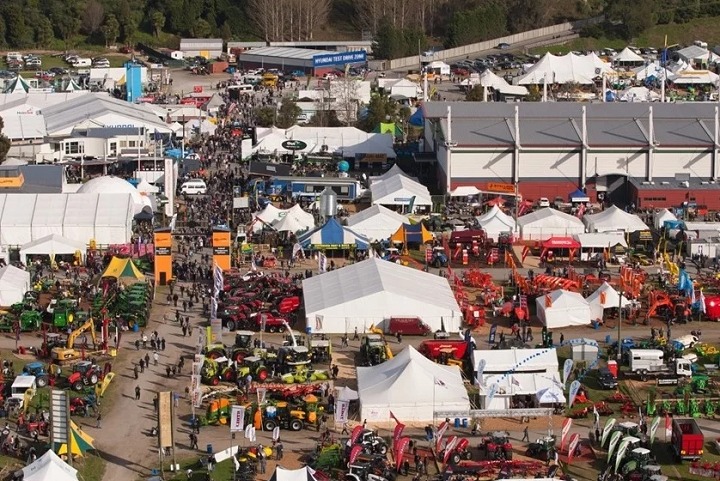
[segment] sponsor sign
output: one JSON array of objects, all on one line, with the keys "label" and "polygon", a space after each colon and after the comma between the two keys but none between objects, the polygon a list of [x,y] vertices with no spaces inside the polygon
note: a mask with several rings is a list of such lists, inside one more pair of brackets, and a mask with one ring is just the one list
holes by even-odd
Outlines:
[{"label": "sponsor sign", "polygon": [[325,54],[321,54],[313,56],[313,68],[356,63],[363,63],[367,61],[367,53],[363,50],[358,51],[354,51]]},{"label": "sponsor sign", "polygon": [[307,148],[307,144],[304,142],[300,140],[286,140],[281,143],[282,147],[288,150],[294,151],[299,150],[303,150]]},{"label": "sponsor sign", "polygon": [[510,193],[515,194],[515,185],[508,183],[491,183],[493,182],[487,184],[487,190],[497,192]]}]

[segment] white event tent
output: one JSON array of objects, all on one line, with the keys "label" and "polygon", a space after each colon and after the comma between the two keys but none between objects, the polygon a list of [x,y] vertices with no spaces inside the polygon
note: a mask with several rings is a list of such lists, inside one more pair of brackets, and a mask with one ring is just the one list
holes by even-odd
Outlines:
[{"label": "white event tent", "polygon": [[672,74],[672,72],[661,65],[660,62],[655,62],[644,66],[638,67],[632,70],[634,71],[636,80],[643,80],[649,77],[653,77],[657,79],[668,79]]},{"label": "white event tent", "polygon": [[12,194],[0,194],[0,246],[22,246],[52,234],[56,234],[85,245],[91,240],[101,245],[127,243],[131,241],[132,225],[136,207],[130,193],[84,193],[62,194],[34,194],[14,193]]},{"label": "white event tent", "polygon": [[577,234],[573,237],[580,243],[582,249],[586,248],[597,249],[613,248],[618,245],[627,248],[628,246],[626,239],[622,232],[605,232],[601,233],[589,233]]},{"label": "white event tent", "polygon": [[277,466],[270,479],[270,481],[317,481],[314,470],[307,466],[293,470],[284,468],[280,466]]},{"label": "white event tent", "polygon": [[401,174],[396,174],[379,182],[373,183],[370,187],[372,200],[372,204],[389,205],[410,205],[411,201],[413,206],[432,207],[432,199],[427,187]]},{"label": "white event tent", "polygon": [[613,62],[619,65],[641,65],[645,63],[645,59],[641,56],[636,53],[628,47],[626,47],[621,51],[616,54],[612,57]]},{"label": "white event tent", "polygon": [[444,326],[447,332],[456,332],[462,324],[462,313],[446,278],[376,258],[371,258],[361,262],[303,280],[303,293],[307,327],[318,333],[341,334],[355,331],[364,332],[373,325],[383,328],[390,317],[418,317],[435,332]]},{"label": "white event tent", "polygon": [[586,55],[576,55],[571,53],[561,56],[546,53],[539,61],[528,70],[526,74],[519,76],[518,85],[542,85],[545,81],[548,85],[574,83],[588,85],[594,83],[594,79],[605,74],[613,74],[614,72],[610,65],[593,53]]},{"label": "white event tent", "polygon": [[706,70],[695,70],[689,67],[687,69],[677,72],[670,76],[668,80],[677,85],[716,85],[720,76],[712,71]]},{"label": "white event tent", "polygon": [[630,87],[618,93],[618,99],[622,102],[652,102],[661,100],[661,95],[657,92],[651,90],[643,86],[637,86],[633,87]]},{"label": "white event tent", "polygon": [[357,233],[364,236],[373,241],[378,241],[388,239],[399,229],[402,224],[411,224],[408,218],[396,212],[381,205],[372,205],[372,206],[348,217],[347,220],[347,226]]},{"label": "white event tent", "polygon": [[603,311],[606,309],[616,308],[622,305],[623,307],[631,303],[625,296],[621,296],[611,285],[606,282],[604,282],[596,291],[586,298],[586,300],[590,306],[593,318],[594,319],[603,319]]},{"label": "white event tent", "polygon": [[21,469],[23,481],[78,481],[77,470],[66,463],[51,449],[50,449],[31,464]]},{"label": "white event tent", "polygon": [[587,300],[579,293],[558,289],[536,299],[537,315],[540,320],[548,329],[552,329],[573,326],[589,325],[593,318],[591,309]]},{"label": "white event tent", "polygon": [[516,233],[516,221],[509,215],[504,212],[499,206],[496,205],[482,215],[475,218],[485,232],[487,236],[495,241],[497,241],[501,233],[508,232]]},{"label": "white event tent", "polygon": [[464,384],[460,370],[457,366],[446,366],[433,362],[421,354],[412,346],[408,346],[393,358],[381,364],[370,367],[357,367],[357,376],[361,418],[370,422],[390,422],[392,414],[403,421],[418,422],[432,422],[435,411],[446,411],[469,412],[470,406],[468,394]]},{"label": "white event tent", "polygon": [[587,227],[588,232],[610,232],[614,231],[631,232],[648,230],[648,226],[636,215],[626,212],[615,205],[613,205],[605,210],[596,214],[589,214],[584,216],[583,219]]},{"label": "white event tent", "polygon": [[580,219],[571,215],[565,213],[551,208],[543,208],[517,218],[521,236],[525,240],[546,240],[552,237],[560,237],[583,233],[585,232],[585,227]]},{"label": "white event tent", "polygon": [[474,186],[459,186],[454,189],[447,194],[451,197],[468,197],[477,195],[481,193],[481,190]]},{"label": "white event tent", "polygon": [[665,221],[669,221],[674,222],[678,220],[676,216],[671,212],[667,209],[663,208],[655,211],[653,215],[654,223],[655,228],[659,229],[664,226]]},{"label": "white event tent", "polygon": [[0,269],[0,306],[9,306],[18,302],[22,301],[25,293],[31,289],[30,276],[28,271],[23,270],[11,265],[6,265]]},{"label": "white event tent", "polygon": [[21,260],[27,264],[27,255],[69,255],[74,254],[79,251],[83,257],[85,254],[86,244],[82,242],[64,237],[58,234],[51,234],[24,245],[20,249],[20,254]]}]

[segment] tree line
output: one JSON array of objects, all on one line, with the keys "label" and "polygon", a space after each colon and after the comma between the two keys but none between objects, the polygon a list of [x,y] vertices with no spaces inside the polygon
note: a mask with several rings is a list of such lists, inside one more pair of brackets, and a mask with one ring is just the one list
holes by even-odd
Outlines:
[{"label": "tree line", "polygon": [[131,44],[140,41],[173,47],[179,37],[217,37],[229,40],[299,41],[316,39],[322,31],[325,38],[341,36],[359,38],[361,32],[371,33],[376,42],[375,57],[388,59],[415,54],[431,45],[441,45],[447,48],[486,40],[561,22],[604,14],[609,22],[589,30],[588,34],[620,36],[629,40],[654,24],[682,23],[698,17],[720,15],[720,3],[697,0],[15,0],[0,3],[0,47],[18,49],[40,48],[61,50],[84,44],[106,45]]}]

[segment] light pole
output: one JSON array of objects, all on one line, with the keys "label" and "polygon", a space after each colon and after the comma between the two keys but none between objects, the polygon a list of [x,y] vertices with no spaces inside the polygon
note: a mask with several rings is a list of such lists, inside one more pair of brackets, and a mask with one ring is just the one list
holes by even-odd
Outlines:
[{"label": "light pole", "polygon": [[621,331],[621,327],[623,316],[622,305],[622,301],[624,293],[622,288],[619,293],[619,297],[618,306],[619,310],[618,315],[618,324],[617,328],[618,342],[618,347],[617,356],[618,366],[620,366],[622,358],[622,352]]}]

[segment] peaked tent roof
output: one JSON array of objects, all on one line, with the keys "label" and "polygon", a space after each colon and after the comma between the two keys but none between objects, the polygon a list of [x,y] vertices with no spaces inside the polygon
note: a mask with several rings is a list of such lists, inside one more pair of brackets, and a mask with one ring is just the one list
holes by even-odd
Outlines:
[{"label": "peaked tent roof", "polygon": [[[459,368],[455,366],[447,366],[436,363],[428,359],[410,345],[393,358],[381,364],[370,367],[357,367],[358,388],[363,418],[388,419],[390,411],[401,418],[411,420],[432,420],[432,411],[436,405],[449,410],[465,411],[469,409],[470,403]],[[414,396],[408,396],[411,391]]]},{"label": "peaked tent roof", "polygon": [[583,219],[590,232],[601,232],[618,231],[631,232],[648,230],[648,226],[637,216],[626,212],[613,204],[611,207],[599,213],[595,214],[585,215]]},{"label": "peaked tent roof", "polygon": [[81,86],[73,79],[75,78],[70,78],[64,87],[62,91],[65,92],[72,92],[79,91],[83,90]]},{"label": "peaked tent roof", "polygon": [[318,481],[314,474],[314,470],[307,466],[294,470],[284,468],[280,466],[277,466],[270,479],[270,481]]},{"label": "peaked tent roof", "polygon": [[374,176],[370,178],[371,182],[374,183],[386,180],[396,175],[401,175],[409,179],[416,180],[404,172],[397,164],[393,164],[391,168],[383,174],[378,176]]},{"label": "peaked tent roof", "polygon": [[113,257],[108,266],[103,273],[101,277],[113,277],[119,280],[126,279],[141,281],[145,279],[145,277],[134,264],[131,259],[127,258]]},{"label": "peaked tent roof", "polygon": [[408,218],[396,212],[381,205],[374,205],[348,217],[347,224],[353,231],[370,239],[377,241],[390,238],[399,229],[402,224],[409,224],[410,222]]},{"label": "peaked tent roof", "polygon": [[315,219],[312,214],[304,210],[299,204],[295,204],[288,210],[286,215],[291,214],[298,218],[306,223],[311,223],[311,225],[315,225],[314,224]]},{"label": "peaked tent roof", "polygon": [[314,221],[308,223],[306,219],[301,219],[301,218],[289,212],[281,219],[273,223],[272,226],[277,232],[290,232],[295,233],[309,229],[315,226]]},{"label": "peaked tent roof", "polygon": [[555,236],[567,236],[582,233],[586,230],[582,221],[578,218],[551,208],[543,208],[517,218],[523,239],[535,239],[543,240]]},{"label": "peaked tent roof", "polygon": [[518,79],[518,85],[539,85],[546,81],[549,84],[564,84],[568,83],[593,84],[593,79],[604,73],[614,73],[612,67],[593,53],[588,55],[580,56],[570,53],[563,56],[556,56],[547,52],[543,57],[522,76]]},{"label": "peaked tent roof", "polygon": [[657,211],[653,215],[655,227],[659,229],[664,226],[665,221],[678,221],[677,217],[671,212],[667,209],[661,209]]},{"label": "peaked tent roof", "polygon": [[29,272],[10,265],[0,268],[0,306],[8,306],[21,301],[24,295],[31,288],[30,276]]},{"label": "peaked tent roof", "polygon": [[403,174],[397,174],[372,184],[370,188],[372,200],[372,204],[397,205],[408,205],[411,198],[415,197],[414,206],[432,206],[432,199],[428,189],[423,185],[409,178]]},{"label": "peaked tent roof", "polygon": [[628,47],[627,47],[612,57],[612,61],[620,63],[644,63],[645,59],[633,51]]},{"label": "peaked tent roof", "polygon": [[23,477],[23,481],[78,481],[77,470],[66,463],[52,450],[48,450],[45,454],[38,458],[36,461],[22,469]]},{"label": "peaked tent roof", "polygon": [[[627,306],[630,302],[625,296],[621,296],[611,285],[606,282],[602,282],[604,283],[599,287],[589,296],[586,299],[589,304],[596,304],[602,307],[603,309],[608,308],[618,307],[622,301],[622,306]],[[604,294],[604,299],[602,299],[602,294]]]},{"label": "peaked tent roof", "polygon": [[501,232],[514,232],[516,229],[516,223],[514,219],[503,211],[499,206],[495,205],[481,216],[476,217],[476,219],[488,236],[496,240]]},{"label": "peaked tent roof", "polygon": [[6,88],[4,93],[13,93],[22,92],[26,93],[30,91],[31,87],[27,81],[21,75],[17,75],[11,82],[7,88]]},{"label": "peaked tent roof", "polygon": [[[536,300],[537,316],[548,329],[572,326],[586,325],[590,324],[593,317],[591,307],[585,298],[579,293],[558,289],[545,296],[539,296]],[[547,305],[547,296],[550,300],[550,306]]]},{"label": "peaked tent roof", "polygon": [[434,240],[433,234],[428,231],[422,223],[416,224],[402,224],[399,228],[391,237],[391,241],[397,243],[420,243],[425,244]]},{"label": "peaked tent roof", "polygon": [[510,95],[528,95],[528,91],[526,87],[517,85],[512,85],[489,69],[488,69],[480,74],[478,85],[491,88],[503,94]]},{"label": "peaked tent roof", "polygon": [[481,193],[481,190],[474,186],[459,186],[449,192],[449,197],[463,197],[477,195]]},{"label": "peaked tent roof", "polygon": [[35,240],[24,245],[20,248],[21,256],[31,254],[53,254],[62,255],[73,254],[77,251],[85,251],[86,245],[82,242],[67,238],[55,233]]},{"label": "peaked tent roof", "polygon": [[299,237],[298,241],[303,248],[307,248],[311,247],[318,248],[342,248],[342,246],[354,246],[359,249],[367,249],[370,243],[369,239],[354,232],[349,228],[340,224],[335,218],[330,218],[325,224],[310,231]]}]

